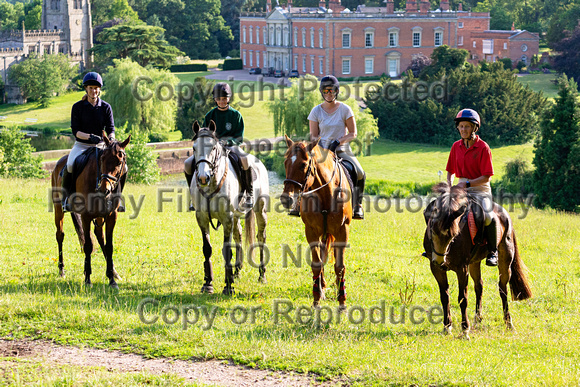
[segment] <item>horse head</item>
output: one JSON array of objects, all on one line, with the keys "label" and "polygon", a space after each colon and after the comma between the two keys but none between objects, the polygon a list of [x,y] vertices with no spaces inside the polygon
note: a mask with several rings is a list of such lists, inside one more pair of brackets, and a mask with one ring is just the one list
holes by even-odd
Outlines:
[{"label": "horse head", "polygon": [[109,140],[105,133],[103,133],[103,137],[106,147],[98,160],[99,164],[100,176],[98,176],[98,186],[97,191],[103,194],[105,198],[108,198],[117,187],[120,181],[121,176],[125,173],[127,159],[125,149],[131,139],[131,134],[121,143],[115,140]]},{"label": "horse head", "polygon": [[468,201],[465,190],[456,186],[450,187],[445,181],[434,186],[433,192],[440,194],[438,198],[427,207],[424,213],[427,223],[427,235],[430,240],[432,254],[431,261],[440,265],[444,263],[449,251],[449,247],[460,231],[459,222],[459,218],[466,212],[468,205]]},{"label": "horse head", "polygon": [[316,156],[312,153],[317,146],[319,141],[317,140],[308,144],[302,141],[294,142],[287,136],[285,137],[288,148],[285,154],[285,159],[284,163],[285,167],[286,177],[284,181],[284,189],[280,199],[284,207],[288,209],[292,207],[295,194],[303,191],[307,186],[311,185],[314,178]]},{"label": "horse head", "polygon": [[216,130],[216,126],[215,121],[211,120],[208,128],[202,128],[196,120],[193,124],[193,130],[194,134],[193,141],[193,147],[194,157],[196,161],[197,181],[199,186],[206,187],[210,182],[213,175],[215,174],[221,154],[219,144],[219,140],[215,134]]}]

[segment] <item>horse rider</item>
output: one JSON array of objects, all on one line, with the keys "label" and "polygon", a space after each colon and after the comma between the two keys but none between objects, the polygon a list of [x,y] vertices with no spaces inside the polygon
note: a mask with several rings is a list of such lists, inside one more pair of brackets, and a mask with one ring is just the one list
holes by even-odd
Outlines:
[{"label": "horse rider", "polygon": [[[252,168],[249,164],[246,153],[239,146],[243,140],[244,130],[244,122],[241,113],[229,105],[230,100],[232,96],[232,92],[229,84],[225,83],[216,83],[213,89],[213,94],[214,100],[217,106],[210,110],[205,116],[203,127],[208,127],[212,119],[216,125],[216,130],[215,135],[221,140],[225,142],[226,147],[238,156],[240,168],[242,170],[241,183],[245,198],[242,207],[247,210],[253,209],[254,203]],[[190,156],[184,163],[184,172],[188,186],[190,188],[193,177],[195,162],[194,156]],[[193,204],[190,204],[190,211],[194,210]]]},{"label": "horse rider", "polygon": [[457,186],[463,188],[481,204],[485,217],[484,226],[489,252],[486,259],[486,266],[498,266],[497,235],[497,221],[493,210],[494,206],[490,184],[490,179],[494,172],[490,147],[476,133],[481,125],[480,115],[473,109],[464,109],[459,111],[454,121],[461,138],[452,145],[446,168],[447,172],[447,183],[451,187],[455,174],[459,179]]},{"label": "horse rider", "polygon": [[[364,212],[362,206],[366,178],[366,174],[351,149],[349,142],[357,137],[357,129],[353,111],[349,106],[337,100],[340,89],[339,81],[332,74],[321,78],[319,90],[324,101],[312,109],[308,117],[311,141],[319,140],[320,146],[335,153],[337,157],[346,160],[352,164],[356,170],[357,180],[354,184],[353,195],[353,219],[364,219]],[[300,212],[297,208],[288,214],[300,217]]]},{"label": "horse rider", "polygon": [[[104,148],[104,144],[102,136],[104,130],[110,141],[115,140],[115,129],[112,109],[109,103],[103,101],[100,97],[101,89],[103,85],[103,81],[101,75],[96,72],[88,72],[83,79],[83,86],[86,92],[82,99],[74,104],[71,111],[71,126],[72,132],[75,137],[75,142],[69,154],[66,167],[63,172],[62,185],[64,193],[63,207],[64,212],[71,211],[71,205],[68,199],[75,190],[75,182],[73,178],[73,168],[75,160],[78,156],[86,150],[92,147]],[[126,180],[126,170],[121,177],[120,182],[117,187],[116,195],[120,196]],[[121,202],[118,208],[117,212],[125,212],[125,209]]]}]

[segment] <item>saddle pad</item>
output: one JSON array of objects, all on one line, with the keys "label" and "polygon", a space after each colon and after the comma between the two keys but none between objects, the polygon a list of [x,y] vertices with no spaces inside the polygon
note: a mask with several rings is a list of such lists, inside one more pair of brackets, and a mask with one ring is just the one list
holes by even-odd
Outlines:
[{"label": "saddle pad", "polygon": [[240,183],[240,187],[242,184],[242,170],[240,166],[240,161],[239,156],[235,153],[231,151],[228,151],[227,154],[233,168],[235,172],[237,178]]},{"label": "saddle pad", "polygon": [[475,241],[474,241],[478,231],[473,212],[472,210],[468,211],[468,226],[472,242],[475,246]]},{"label": "saddle pad", "polygon": [[343,169],[347,178],[351,191],[352,193],[354,190],[354,183],[352,182],[356,181],[357,176],[356,175],[356,171],[352,163],[344,159],[339,159],[339,164]]},{"label": "saddle pad", "polygon": [[82,172],[84,168],[88,163],[91,158],[97,158],[99,153],[100,149],[96,147],[91,147],[82,153],[75,159],[73,169],[73,179],[75,180]]}]

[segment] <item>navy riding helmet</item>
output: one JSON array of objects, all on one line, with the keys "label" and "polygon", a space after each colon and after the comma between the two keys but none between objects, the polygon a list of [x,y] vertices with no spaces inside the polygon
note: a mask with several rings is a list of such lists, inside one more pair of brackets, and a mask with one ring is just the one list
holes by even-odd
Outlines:
[{"label": "navy riding helmet", "polygon": [[478,130],[481,125],[481,122],[479,114],[474,110],[472,109],[463,109],[458,113],[454,120],[456,125],[456,126],[462,121],[467,121],[472,123],[476,125],[476,130]]},{"label": "navy riding helmet", "polygon": [[95,86],[102,87],[103,83],[102,78],[97,72],[89,72],[84,76],[83,81],[83,87],[89,86],[90,85]]}]

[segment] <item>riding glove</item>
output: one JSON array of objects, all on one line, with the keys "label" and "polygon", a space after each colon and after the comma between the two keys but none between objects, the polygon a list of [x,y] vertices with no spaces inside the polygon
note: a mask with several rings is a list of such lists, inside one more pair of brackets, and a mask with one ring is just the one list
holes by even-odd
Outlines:
[{"label": "riding glove", "polygon": [[98,135],[90,134],[90,136],[88,140],[93,144],[97,144],[104,140],[99,136]]},{"label": "riding glove", "polygon": [[340,146],[340,141],[338,140],[333,140],[330,144],[328,148],[330,151],[335,152],[337,147]]}]

